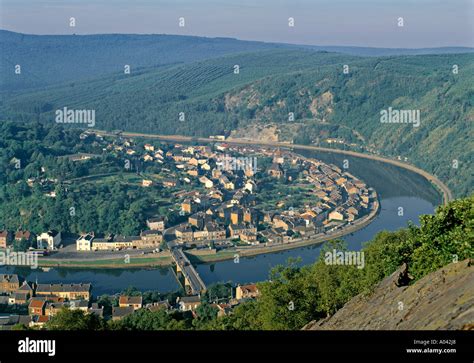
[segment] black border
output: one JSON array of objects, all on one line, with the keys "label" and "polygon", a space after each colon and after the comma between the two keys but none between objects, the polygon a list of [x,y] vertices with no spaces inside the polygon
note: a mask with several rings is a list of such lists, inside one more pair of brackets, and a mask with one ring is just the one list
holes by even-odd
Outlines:
[{"label": "black border", "polygon": [[[221,361],[282,361],[293,362],[305,361],[366,362],[474,362],[474,331],[468,331],[145,331],[1,331],[0,336],[0,363],[9,362],[28,361],[32,362],[119,361],[137,362],[146,361]],[[56,343],[56,355],[50,358],[46,353],[33,353],[27,354],[18,352],[18,341],[26,337],[33,339],[54,339]],[[456,353],[435,354],[431,353],[406,353],[409,348],[456,348]],[[456,341],[452,344],[429,344],[425,346],[413,344],[415,339],[433,341]]]}]

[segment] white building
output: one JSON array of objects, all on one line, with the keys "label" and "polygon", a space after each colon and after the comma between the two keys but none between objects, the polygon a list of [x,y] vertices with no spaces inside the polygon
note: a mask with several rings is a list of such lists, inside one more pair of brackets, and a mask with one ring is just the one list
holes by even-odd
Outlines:
[{"label": "white building", "polygon": [[207,189],[208,187],[208,189],[213,187],[213,185],[214,185],[212,181],[205,176],[203,176],[199,178],[199,181],[204,184]]},{"label": "white building", "polygon": [[94,236],[91,234],[87,234],[80,236],[81,237],[76,240],[76,250],[81,251],[91,251],[92,247],[92,243],[94,239]]},{"label": "white building", "polygon": [[257,191],[257,187],[256,183],[252,180],[248,180],[243,188],[249,191],[251,193],[255,193]]},{"label": "white building", "polygon": [[52,250],[57,249],[61,242],[61,232],[60,232],[53,230],[49,230],[51,231],[41,233],[37,238],[37,248],[41,249],[45,249]]},{"label": "white building", "polygon": [[329,220],[334,221],[334,220],[338,221],[342,221],[344,220],[344,216],[341,210],[336,210],[329,213]]},{"label": "white building", "polygon": [[144,147],[145,150],[148,151],[154,151],[155,149],[153,145],[149,144],[145,144]]}]

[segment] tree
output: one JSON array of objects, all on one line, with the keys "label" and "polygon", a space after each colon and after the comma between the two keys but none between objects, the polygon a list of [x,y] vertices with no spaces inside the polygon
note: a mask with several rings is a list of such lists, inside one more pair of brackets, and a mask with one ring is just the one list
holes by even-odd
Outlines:
[{"label": "tree", "polygon": [[258,301],[249,301],[240,305],[233,309],[233,314],[219,318],[211,322],[208,326],[209,329],[220,330],[259,330],[263,329],[259,307]]},{"label": "tree", "polygon": [[194,326],[198,329],[205,329],[207,324],[211,321],[215,319],[216,319],[218,311],[217,307],[211,305],[211,304],[204,302],[196,309],[196,312],[197,318],[193,320],[193,326]]},{"label": "tree", "polygon": [[31,242],[28,240],[23,238],[20,240],[14,240],[13,245],[13,250],[16,252],[26,252],[31,246]]},{"label": "tree", "polygon": [[111,316],[112,314],[112,307],[118,305],[116,299],[112,299],[109,295],[101,295],[97,300],[98,305],[103,307],[104,309],[104,316]]},{"label": "tree", "polygon": [[95,314],[90,314],[78,309],[71,310],[67,308],[63,307],[60,311],[49,320],[45,325],[46,329],[51,330],[105,330],[105,321],[100,317]]},{"label": "tree", "polygon": [[129,287],[121,292],[121,295],[134,296],[140,296],[143,294],[137,288],[133,286],[129,286]]},{"label": "tree", "polygon": [[216,283],[211,285],[207,288],[207,289],[202,299],[207,302],[211,303],[219,299],[225,298],[229,298],[231,297],[232,289],[232,284],[230,283]]},{"label": "tree", "polygon": [[318,316],[317,312],[318,290],[315,281],[311,279],[308,268],[298,268],[295,261],[289,261],[287,266],[277,266],[271,272],[269,281],[258,284],[258,288],[261,294],[258,300],[258,307],[263,329],[274,330],[300,329],[305,324]]},{"label": "tree", "polygon": [[410,228],[410,237],[406,243],[411,249],[412,253],[407,260],[410,265],[410,272],[416,280],[446,264],[474,256],[474,232],[472,228],[474,219],[474,194],[467,198],[453,201],[446,206],[439,207],[434,215],[425,215],[420,217],[420,228]]},{"label": "tree", "polygon": [[109,323],[109,327],[112,329],[127,330],[182,330],[190,327],[190,323],[183,319],[177,319],[182,317],[179,314],[173,315],[163,309],[153,312],[147,309],[140,309],[131,314],[119,321]]}]

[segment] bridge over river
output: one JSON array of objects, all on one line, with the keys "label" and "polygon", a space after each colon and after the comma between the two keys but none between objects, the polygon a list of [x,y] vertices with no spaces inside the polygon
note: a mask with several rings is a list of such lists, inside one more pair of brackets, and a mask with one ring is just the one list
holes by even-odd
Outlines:
[{"label": "bridge over river", "polygon": [[176,265],[177,273],[181,272],[183,274],[185,285],[185,290],[192,295],[197,295],[202,293],[206,291],[206,286],[196,270],[192,265],[187,257],[184,253],[182,249],[178,247],[171,247],[170,250],[172,259]]}]

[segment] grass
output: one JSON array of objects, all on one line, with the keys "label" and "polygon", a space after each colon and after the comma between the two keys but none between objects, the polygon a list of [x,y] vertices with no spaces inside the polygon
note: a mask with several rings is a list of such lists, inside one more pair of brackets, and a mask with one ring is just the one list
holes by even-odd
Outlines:
[{"label": "grass", "polygon": [[106,267],[110,268],[137,267],[154,266],[158,265],[162,266],[164,265],[171,264],[171,257],[131,257],[129,263],[125,262],[124,258],[110,259],[94,260],[76,261],[66,260],[62,261],[54,260],[39,260],[39,266],[46,267]]}]

